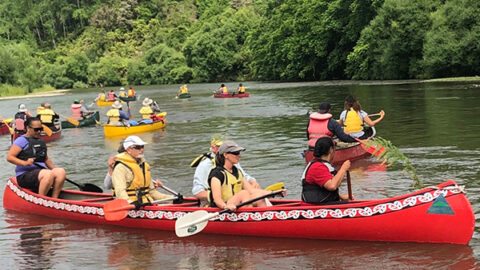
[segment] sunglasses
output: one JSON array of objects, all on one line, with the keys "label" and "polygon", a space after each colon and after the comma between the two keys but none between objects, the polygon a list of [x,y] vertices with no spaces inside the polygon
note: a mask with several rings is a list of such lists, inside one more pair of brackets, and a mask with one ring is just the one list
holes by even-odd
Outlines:
[{"label": "sunglasses", "polygon": [[131,147],[137,150],[139,150],[144,149],[144,145],[136,145],[134,146]]},{"label": "sunglasses", "polygon": [[35,128],[29,127],[31,128],[36,132],[40,132],[44,130],[44,128],[42,127]]},{"label": "sunglasses", "polygon": [[228,152],[229,154],[236,155],[240,155],[241,151],[237,151],[233,152]]}]

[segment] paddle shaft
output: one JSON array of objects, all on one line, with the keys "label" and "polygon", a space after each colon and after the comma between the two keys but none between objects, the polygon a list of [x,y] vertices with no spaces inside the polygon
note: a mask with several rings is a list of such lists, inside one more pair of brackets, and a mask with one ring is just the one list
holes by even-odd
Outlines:
[{"label": "paddle shaft", "polygon": [[380,113],[375,113],[377,114],[372,114],[366,115],[369,117],[376,116],[380,116]]},{"label": "paddle shaft", "polygon": [[353,198],[351,186],[351,180],[350,173],[347,169],[346,175],[347,173],[347,182],[348,196],[349,200],[353,200]]},{"label": "paddle shaft", "polygon": [[167,191],[173,195],[177,196],[180,194],[176,192],[169,188],[164,185],[162,185],[161,188]]},{"label": "paddle shaft", "polygon": [[1,122],[5,125],[6,125],[9,130],[10,134],[13,134],[14,132],[13,128],[11,128],[5,120],[1,119]]},{"label": "paddle shaft", "polygon": [[[116,208],[112,208],[108,209],[108,212],[115,212],[129,210],[135,209],[135,205],[129,204],[130,205],[121,206]],[[173,198],[169,198],[161,199],[150,202],[150,204],[160,203],[163,202],[177,199],[177,197],[171,197]]]}]

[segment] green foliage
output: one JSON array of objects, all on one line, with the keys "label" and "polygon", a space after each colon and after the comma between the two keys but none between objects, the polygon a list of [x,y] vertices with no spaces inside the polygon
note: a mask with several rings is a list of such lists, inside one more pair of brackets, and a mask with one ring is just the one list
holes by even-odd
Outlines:
[{"label": "green foliage", "polygon": [[112,86],[125,85],[127,82],[125,77],[126,71],[127,62],[125,59],[118,56],[106,56],[101,58],[99,62],[90,64],[88,68],[88,82],[93,85],[100,86]]},{"label": "green foliage", "polygon": [[18,86],[14,86],[9,84],[1,84],[0,87],[0,96],[15,96],[24,95],[28,93],[28,91],[26,88]]},{"label": "green foliage", "polygon": [[403,171],[410,174],[410,175],[414,181],[413,186],[416,188],[423,188],[423,181],[418,178],[415,168],[408,158],[394,145],[388,140],[384,139],[380,137],[376,137],[371,140],[365,140],[361,142],[367,149],[374,146],[375,150],[371,155],[377,156],[377,159],[383,159],[383,160],[391,165],[398,162],[402,163],[404,167]]}]

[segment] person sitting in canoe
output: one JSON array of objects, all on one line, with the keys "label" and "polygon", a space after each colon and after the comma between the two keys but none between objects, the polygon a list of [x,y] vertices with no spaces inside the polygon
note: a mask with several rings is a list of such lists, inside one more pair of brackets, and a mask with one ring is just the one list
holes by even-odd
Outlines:
[{"label": "person sitting in canoe", "polygon": [[142,123],[150,123],[155,122],[160,120],[162,118],[157,117],[157,116],[153,108],[152,109],[153,100],[149,98],[145,98],[142,103],[142,106],[139,112],[142,116]]},{"label": "person sitting in canoe", "polygon": [[[236,205],[254,198],[270,193],[270,191],[255,188],[250,182],[246,180],[242,172],[236,165],[239,161],[241,152],[245,150],[245,148],[238,146],[235,142],[226,140],[222,143],[215,158],[215,165],[217,166],[210,171],[207,182],[208,184],[208,199],[210,206],[225,209],[236,210]],[[267,200],[260,200],[253,203],[253,207],[263,207],[267,206]]]},{"label": "person sitting in canoe", "polygon": [[47,103],[43,102],[44,103],[41,103],[39,107],[37,107],[36,113],[38,117],[39,113],[40,112],[44,109],[44,105]]},{"label": "person sitting in canoe", "polygon": [[228,90],[226,86],[224,85],[226,84],[221,84],[220,88],[217,90],[217,92],[223,95],[228,95]]},{"label": "person sitting in canoe", "polygon": [[59,115],[55,112],[52,109],[50,104],[48,103],[44,103],[43,107],[44,109],[39,111],[37,117],[41,120],[42,124],[46,125],[49,128],[54,132],[59,130],[55,124],[55,120],[59,119]]},{"label": "person sitting in canoe", "polygon": [[71,106],[72,119],[80,120],[85,118],[88,117],[89,114],[93,113],[88,110],[83,106],[82,105],[80,100],[76,99],[72,105]]},{"label": "person sitting in canoe", "polygon": [[106,101],[106,91],[104,90],[102,90],[102,92],[98,94],[98,95],[95,99],[94,101],[96,102],[99,101]]},{"label": "person sitting in canoe", "polygon": [[332,118],[331,109],[331,104],[327,102],[323,102],[319,104],[319,108],[318,112],[310,114],[310,118],[309,123],[307,126],[307,136],[308,140],[309,150],[313,150],[315,147],[315,143],[319,138],[324,137],[331,137],[336,136],[340,140],[344,142],[356,142],[355,138],[352,137],[346,134],[345,133],[339,123]]},{"label": "person sitting in canoe", "polygon": [[136,94],[136,92],[131,86],[127,92],[127,97],[130,98],[134,97]]},{"label": "person sitting in canoe", "polygon": [[38,137],[43,130],[42,123],[37,117],[31,117],[24,122],[27,130],[26,134],[19,137],[14,141],[7,155],[7,161],[16,165],[15,171],[18,184],[22,187],[42,195],[46,196],[51,189],[53,189],[51,195],[54,198],[58,198],[64,184],[66,177],[66,171],[62,168],[56,167],[52,161],[48,156],[47,151],[47,147],[44,141]]},{"label": "person sitting in canoe", "polygon": [[240,94],[245,94],[245,86],[242,85],[244,84],[239,84],[238,87],[237,92]]},{"label": "person sitting in canoe", "polygon": [[112,109],[109,110],[106,115],[108,116],[107,124],[115,125],[119,126],[124,125],[124,121],[128,121],[130,117],[130,112],[123,112],[122,109],[122,104],[117,99],[112,105]]},{"label": "person sitting in canoe", "polygon": [[112,184],[115,196],[118,198],[127,200],[130,203],[134,204],[137,208],[152,201],[168,198],[172,198],[172,196],[161,193],[155,189],[155,183],[152,181],[150,173],[150,167],[144,157],[144,147],[147,143],[137,136],[132,135],[126,138],[123,144],[125,151],[116,155],[114,167],[112,173]]},{"label": "person sitting in canoe", "polygon": [[314,158],[306,167],[302,175],[302,193],[301,197],[302,201],[307,203],[316,204],[348,200],[348,195],[343,194],[339,194],[338,189],[345,175],[351,164],[349,160],[344,162],[338,172],[335,169],[330,162],[334,159],[335,147],[333,140],[329,137],[322,137],[317,140],[315,144],[314,154]]},{"label": "person sitting in canoe", "polygon": [[[197,157],[189,166],[196,168],[193,179],[193,185],[192,192],[195,198],[201,201],[201,205],[205,204],[208,200],[208,185],[207,180],[211,169],[215,167],[214,164],[215,155],[218,153],[219,148],[223,143],[225,139],[225,136],[220,134],[216,134],[211,137],[210,143],[210,152],[205,153]],[[236,166],[240,171],[247,181],[255,188],[260,189],[260,187],[256,180],[245,172],[238,163]]]},{"label": "person sitting in canoe", "polygon": [[26,107],[25,104],[19,104],[18,107],[18,112],[15,114],[14,119],[14,129],[15,133],[22,135],[26,133],[26,128],[25,123],[28,118],[33,117]]},{"label": "person sitting in canoe", "polygon": [[377,114],[381,117],[375,120],[371,120],[367,113],[363,111],[360,104],[352,94],[346,97],[344,104],[344,110],[340,115],[340,119],[339,121],[340,125],[344,126],[344,131],[353,137],[361,139],[367,139],[369,135],[365,133],[363,129],[363,124],[365,123],[371,127],[375,125],[383,119],[386,113],[382,110]]},{"label": "person sitting in canoe", "polygon": [[107,101],[115,101],[118,96],[115,94],[113,89],[108,93],[108,97]]}]

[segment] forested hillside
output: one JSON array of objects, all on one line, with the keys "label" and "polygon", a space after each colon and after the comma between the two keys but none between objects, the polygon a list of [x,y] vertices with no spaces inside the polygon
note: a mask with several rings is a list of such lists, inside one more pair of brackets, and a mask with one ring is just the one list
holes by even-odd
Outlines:
[{"label": "forested hillside", "polygon": [[342,79],[401,79],[480,75],[480,1],[472,0],[177,0],[1,0],[0,5],[0,90],[2,95],[20,91],[30,92],[51,87],[60,88],[99,86],[140,85],[197,82],[219,82],[235,80],[319,80]]}]

